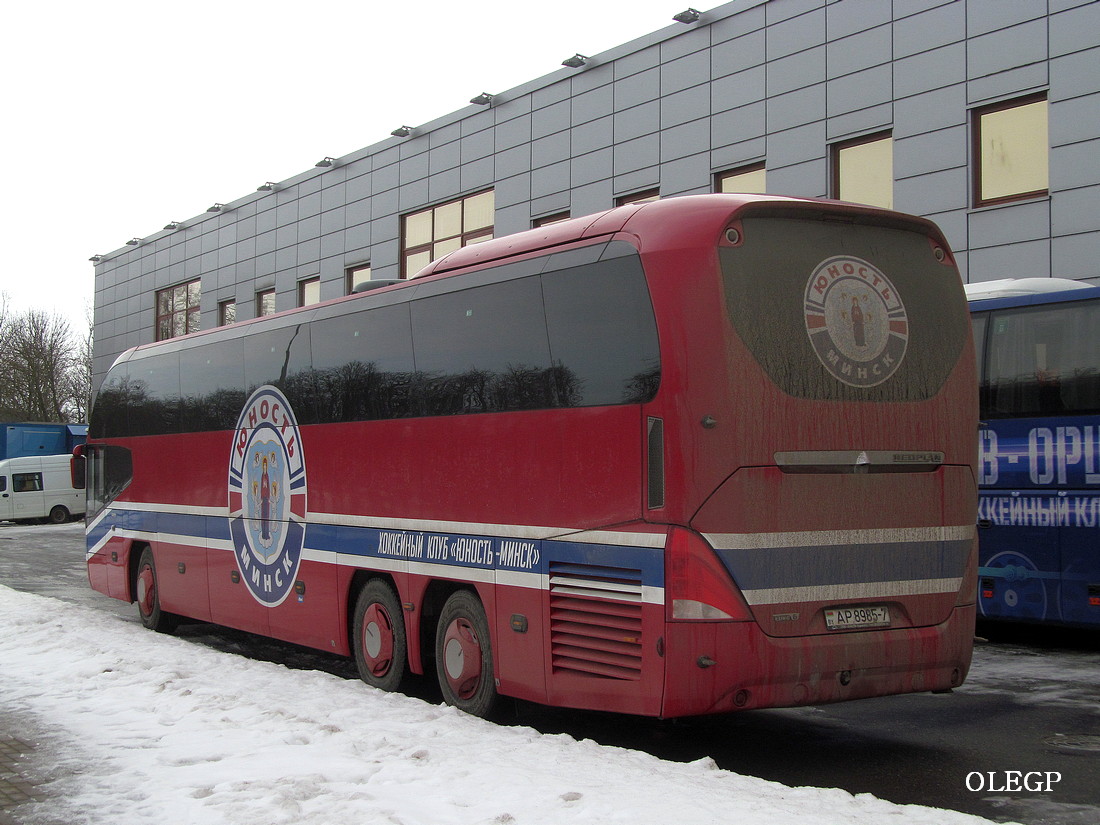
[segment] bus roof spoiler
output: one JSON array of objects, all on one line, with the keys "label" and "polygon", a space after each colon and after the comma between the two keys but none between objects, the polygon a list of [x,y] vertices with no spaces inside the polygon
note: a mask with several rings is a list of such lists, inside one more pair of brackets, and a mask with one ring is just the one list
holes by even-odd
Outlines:
[{"label": "bus roof spoiler", "polygon": [[1036,278],[1004,279],[966,284],[964,288],[968,301],[1042,294],[1089,288],[1091,284],[1069,279],[1048,277],[1034,277]]}]

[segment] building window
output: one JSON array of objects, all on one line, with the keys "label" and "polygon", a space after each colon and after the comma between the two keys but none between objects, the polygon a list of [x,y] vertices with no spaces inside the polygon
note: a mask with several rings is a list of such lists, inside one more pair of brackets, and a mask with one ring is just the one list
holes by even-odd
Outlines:
[{"label": "building window", "polygon": [[402,277],[408,278],[432,261],[464,246],[491,239],[494,228],[494,194],[491,190],[403,216]]},{"label": "building window", "polygon": [[320,302],[320,276],[298,282],[298,306],[302,307]]},{"label": "building window", "polygon": [[629,204],[642,203],[655,201],[660,199],[660,194],[659,189],[651,189],[629,195],[623,196],[616,199],[616,205],[621,206]]},{"label": "building window", "polygon": [[275,300],[276,296],[275,289],[271,288],[263,291],[257,292],[256,297],[256,317],[260,317],[268,315],[274,314],[275,310]]},{"label": "building window", "polygon": [[227,300],[218,303],[218,326],[224,326],[229,325],[235,322],[236,318],[236,300]]},{"label": "building window", "polygon": [[1043,196],[1048,193],[1049,175],[1048,105],[1045,94],[998,104],[975,110],[973,118],[975,207]]},{"label": "building window", "polygon": [[192,281],[162,290],[156,291],[156,340],[164,340],[197,331],[200,327],[200,297],[201,293],[200,278]]},{"label": "building window", "polygon": [[533,228],[543,227],[570,220],[570,212],[561,212],[535,219],[532,223]]},{"label": "building window", "polygon": [[367,263],[347,268],[345,271],[345,295],[352,294],[357,284],[371,280],[371,265]]},{"label": "building window", "polygon": [[766,193],[766,176],[765,165],[761,163],[719,173],[716,176],[716,191],[720,193],[741,193],[762,194]]},{"label": "building window", "polygon": [[888,133],[880,133],[833,146],[833,176],[832,197],[851,202],[893,209],[893,197],[892,136]]}]

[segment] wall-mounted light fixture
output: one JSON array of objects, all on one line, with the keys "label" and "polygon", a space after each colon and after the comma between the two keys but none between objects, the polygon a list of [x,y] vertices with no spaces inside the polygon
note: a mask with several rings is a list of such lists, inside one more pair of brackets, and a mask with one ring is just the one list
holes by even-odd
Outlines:
[{"label": "wall-mounted light fixture", "polygon": [[273,191],[276,187],[276,183],[268,181],[257,187],[257,191],[262,192],[266,192]]},{"label": "wall-mounted light fixture", "polygon": [[578,53],[573,56],[563,61],[561,65],[571,68],[581,68],[586,64],[589,58]]},{"label": "wall-mounted light fixture", "polygon": [[688,24],[698,21],[701,15],[699,11],[689,7],[689,8],[673,16],[673,20],[681,23]]},{"label": "wall-mounted light fixture", "polygon": [[95,254],[88,259],[90,262],[97,263],[102,260],[103,256],[99,254]]},{"label": "wall-mounted light fixture", "polygon": [[126,245],[135,246],[139,245],[141,242],[141,238],[133,238],[127,241],[126,240]]},{"label": "wall-mounted light fixture", "polygon": [[412,127],[407,126],[403,125],[394,130],[390,133],[392,136],[404,138],[409,136],[412,131]]},{"label": "wall-mounted light fixture", "polygon": [[470,99],[470,103],[478,105],[490,105],[494,97],[492,94],[484,92]]},{"label": "wall-mounted light fixture", "polygon": [[213,213],[221,212],[225,207],[225,205],[220,203],[215,203],[205,211]]},{"label": "wall-mounted light fixture", "polygon": [[331,157],[326,156],[321,160],[316,163],[315,166],[321,168],[326,168],[334,166],[336,159]]},{"label": "wall-mounted light fixture", "polygon": [[171,221],[164,226],[164,230],[173,231],[177,230],[180,226],[180,222],[176,221]]}]

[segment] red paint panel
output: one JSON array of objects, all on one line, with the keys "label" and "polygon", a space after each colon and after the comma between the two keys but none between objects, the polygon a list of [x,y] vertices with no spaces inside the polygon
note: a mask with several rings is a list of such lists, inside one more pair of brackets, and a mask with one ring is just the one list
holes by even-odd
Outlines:
[{"label": "red paint panel", "polygon": [[[956,686],[966,677],[970,663],[974,607],[957,608],[946,622],[932,627],[876,632],[874,644],[866,644],[867,633],[853,632],[823,637],[774,638],[764,635],[755,623],[673,623],[668,626],[666,648],[667,676],[661,716],[672,717],[767,707],[782,707],[829,703],[876,696],[946,689]],[[715,664],[700,668],[701,656]],[[843,684],[842,674],[847,673],[850,682]]]},{"label": "red paint panel", "polygon": [[302,428],[303,448],[309,481],[310,511],[416,519],[591,528],[637,519],[640,515],[641,456],[643,443],[641,420],[637,407],[624,406],[324,425]]},{"label": "red paint panel", "polygon": [[158,592],[162,608],[168,612],[187,616],[200,621],[211,621],[209,592],[207,578],[207,552],[205,548],[158,541],[153,544],[154,558],[157,574]]},{"label": "red paint panel", "polygon": [[546,703],[546,683],[544,663],[544,647],[546,632],[541,607],[543,591],[520,587],[499,585],[495,588],[496,594],[495,620],[492,624],[492,634],[495,639],[494,658],[500,682],[499,689],[502,694],[540,703]]},{"label": "red paint panel", "polygon": [[212,550],[208,554],[208,577],[210,593],[210,612],[212,621],[225,626],[265,635],[269,633],[269,609],[256,601],[243,581],[233,581],[234,574],[240,575],[234,553],[230,550]]},{"label": "red paint panel", "polygon": [[345,643],[347,632],[339,610],[341,602],[337,592],[337,567],[332,564],[303,560],[299,567],[295,582],[301,585],[302,593],[293,588],[282,604],[270,609],[269,618],[270,633],[273,637],[332,652],[337,652],[339,645]]}]

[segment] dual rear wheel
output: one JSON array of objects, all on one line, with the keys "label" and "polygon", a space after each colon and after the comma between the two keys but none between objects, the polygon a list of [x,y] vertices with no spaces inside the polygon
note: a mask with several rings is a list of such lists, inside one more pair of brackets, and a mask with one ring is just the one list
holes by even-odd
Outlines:
[{"label": "dual rear wheel", "polygon": [[[485,717],[491,712],[498,698],[493,675],[493,663],[487,619],[480,601],[472,591],[458,590],[447,599],[440,614],[435,633],[435,658],[438,681],[445,701],[471,715]],[[393,691],[400,687],[407,672],[407,638],[402,607],[392,586],[383,579],[371,579],[361,592],[356,603],[353,628],[354,656],[360,676],[366,683],[384,690]]]}]

